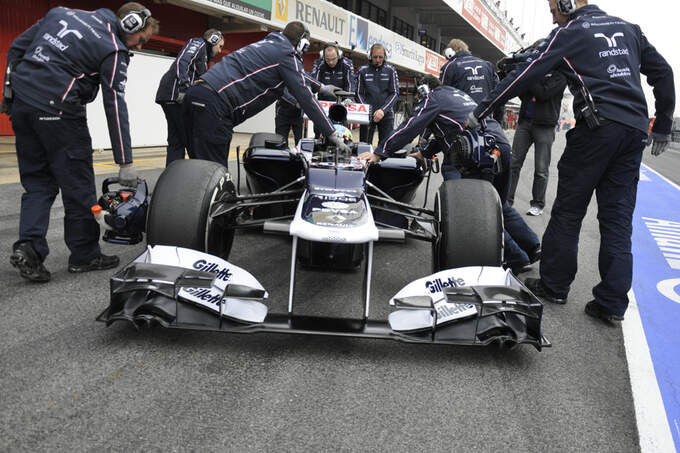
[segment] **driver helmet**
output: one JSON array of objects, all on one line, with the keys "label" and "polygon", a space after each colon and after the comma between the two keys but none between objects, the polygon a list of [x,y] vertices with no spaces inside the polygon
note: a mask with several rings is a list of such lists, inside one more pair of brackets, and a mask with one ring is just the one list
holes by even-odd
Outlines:
[{"label": "driver helmet", "polygon": [[342,125],[336,124],[335,123],[334,127],[337,132],[342,136],[345,143],[348,143],[352,141],[352,134],[350,129]]}]

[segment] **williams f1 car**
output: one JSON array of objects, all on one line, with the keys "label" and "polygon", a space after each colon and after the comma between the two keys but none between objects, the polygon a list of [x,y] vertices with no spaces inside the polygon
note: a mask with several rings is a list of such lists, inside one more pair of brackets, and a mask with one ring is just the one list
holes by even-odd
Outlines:
[{"label": "williams f1 car", "polygon": [[[304,138],[293,148],[288,148],[285,139],[275,134],[255,133],[242,157],[247,193],[240,193],[240,152],[236,185],[227,169],[218,163],[198,160],[180,160],[169,165],[160,177],[148,205],[146,225],[147,247],[144,253],[116,273],[110,280],[110,306],[96,318],[108,325],[116,321],[128,321],[138,326],[146,324],[178,329],[209,330],[237,333],[274,332],[392,339],[415,343],[480,345],[495,343],[507,345],[528,344],[540,349],[551,345],[541,332],[542,304],[510,271],[502,269],[503,229],[501,203],[491,184],[480,180],[447,180],[438,188],[432,210],[412,204],[418,188],[432,174],[411,156],[394,157],[366,167],[355,156],[372,149],[370,144],[349,142],[351,152],[345,153],[322,141]],[[269,312],[266,302],[269,294],[251,273],[228,262],[235,232],[246,228],[291,236],[289,291],[286,313]],[[363,267],[362,315],[355,319],[301,315],[295,311],[296,272],[300,266],[330,269],[355,269]],[[376,241],[400,241],[417,240],[431,243],[433,274],[414,281],[402,288],[387,302],[392,310],[386,319],[371,319],[371,278],[373,267],[373,246]],[[368,123],[370,113],[366,106],[337,103],[327,105],[329,118],[342,129],[348,121],[348,110],[354,123]]]}]

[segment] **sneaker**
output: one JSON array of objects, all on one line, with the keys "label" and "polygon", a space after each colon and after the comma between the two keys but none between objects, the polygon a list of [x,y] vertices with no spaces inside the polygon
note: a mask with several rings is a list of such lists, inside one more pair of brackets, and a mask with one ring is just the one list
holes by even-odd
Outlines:
[{"label": "sneaker", "polygon": [[624,318],[623,316],[615,315],[611,313],[605,308],[594,300],[590,300],[585,306],[585,313],[590,316],[601,320],[611,326],[615,326],[619,324]]},{"label": "sneaker", "polygon": [[112,255],[113,256],[103,255],[103,254],[98,257],[92,260],[88,263],[80,264],[69,264],[68,268],[68,272],[73,273],[80,273],[98,270],[104,270],[114,268],[119,265],[119,260],[118,256]]},{"label": "sneaker", "polygon": [[540,278],[528,278],[524,281],[524,285],[537,297],[556,304],[565,304],[567,301],[567,296],[558,295],[553,292],[545,287],[542,282]]},{"label": "sneaker", "polygon": [[14,268],[19,269],[21,277],[34,282],[42,283],[50,281],[51,275],[49,271],[45,268],[31,242],[24,241],[17,246],[10,257],[10,262]]},{"label": "sneaker", "polygon": [[540,260],[541,258],[542,251],[540,243],[539,243],[527,253],[529,259],[529,263],[532,264]]},{"label": "sneaker", "polygon": [[531,206],[529,210],[525,213],[528,215],[533,216],[539,216],[542,214],[543,210],[543,208],[533,205],[535,206]]}]

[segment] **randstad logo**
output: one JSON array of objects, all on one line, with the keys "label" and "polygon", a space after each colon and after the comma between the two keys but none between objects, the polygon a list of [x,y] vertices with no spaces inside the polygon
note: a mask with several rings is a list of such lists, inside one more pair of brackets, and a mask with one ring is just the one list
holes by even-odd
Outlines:
[{"label": "randstad logo", "polygon": [[288,21],[288,0],[276,0],[275,4],[276,6],[275,10],[276,8],[275,14],[276,18],[281,20],[284,21]]},{"label": "randstad logo", "polygon": [[463,68],[466,70],[471,70],[474,75],[477,75],[480,68],[482,68],[481,64],[473,67],[468,66]]}]

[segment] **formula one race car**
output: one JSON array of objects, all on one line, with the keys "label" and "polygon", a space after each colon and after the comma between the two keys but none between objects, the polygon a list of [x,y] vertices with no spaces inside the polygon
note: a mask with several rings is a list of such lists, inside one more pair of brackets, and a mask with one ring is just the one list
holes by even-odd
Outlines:
[{"label": "formula one race car", "polygon": [[[210,161],[186,160],[173,162],[160,176],[149,204],[147,220],[147,251],[111,277],[111,303],[97,319],[108,324],[122,319],[137,324],[158,324],[168,328],[210,330],[242,333],[269,332],[385,338],[410,342],[477,345],[496,343],[511,345],[528,343],[539,349],[551,345],[541,333],[542,304],[510,272],[501,268],[503,248],[503,227],[500,201],[491,184],[480,180],[445,181],[437,192],[433,210],[411,204],[420,184],[431,175],[417,160],[404,154],[366,167],[355,156],[372,148],[370,144],[349,142],[351,153],[343,153],[321,140],[304,139],[292,150],[278,134],[254,134],[242,157],[248,194],[239,194],[240,169],[236,187],[226,168]],[[227,261],[236,229],[254,229],[285,234],[292,237],[287,313],[270,313],[264,301],[269,295],[253,275]],[[355,269],[364,264],[363,317],[356,319],[303,316],[295,313],[294,302],[297,265],[335,269]],[[369,318],[374,241],[403,241],[408,239],[431,242],[434,274],[414,281],[388,301],[394,308],[385,321]],[[327,106],[329,118],[341,129],[346,125],[348,109],[353,112],[352,122],[368,123],[368,111],[361,117],[361,109],[338,102]],[[338,93],[341,99],[352,93]]]}]

